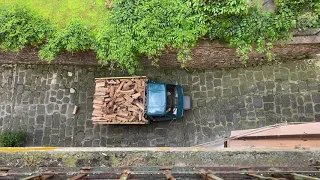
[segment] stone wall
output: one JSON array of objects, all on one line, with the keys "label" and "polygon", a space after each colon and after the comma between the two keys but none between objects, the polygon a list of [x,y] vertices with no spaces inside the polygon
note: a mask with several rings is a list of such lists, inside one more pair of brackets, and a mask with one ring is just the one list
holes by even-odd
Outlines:
[{"label": "stone wall", "polygon": [[[270,63],[269,62],[264,54],[259,54],[255,52],[248,53],[249,59],[245,61],[238,56],[235,49],[229,47],[225,44],[207,41],[200,41],[196,47],[192,48],[190,55],[192,57],[192,61],[188,61],[185,65],[186,67],[194,69],[220,69],[225,68],[248,67],[266,64]],[[297,36],[294,40],[294,44],[288,44],[283,46],[279,45],[275,46],[272,51],[275,61],[283,62],[310,58],[314,58],[318,54],[320,54],[320,32],[319,35],[313,36]],[[38,59],[38,50],[30,47],[24,49],[17,54],[0,51],[0,64],[47,64],[47,62]],[[52,64],[75,65],[82,65],[101,66],[95,56],[95,52],[83,52],[73,54],[67,53],[63,53],[50,63]],[[157,65],[163,68],[180,68],[182,64],[177,59],[177,51],[167,51],[169,52],[164,52],[157,63]],[[152,61],[144,57],[142,59],[142,65],[146,67],[152,67]],[[311,40],[318,40],[314,43],[310,43]]]},{"label": "stone wall", "polygon": [[[0,152],[0,165],[4,167],[19,168],[22,170],[29,168],[27,172],[35,168],[39,171],[48,172],[51,167],[58,167],[67,169],[72,172],[70,168],[81,167],[104,168],[99,172],[107,172],[113,170],[117,170],[130,167],[131,171],[138,167],[145,167],[144,171],[159,167],[172,167],[176,170],[180,167],[197,169],[198,168],[213,168],[224,167],[227,172],[231,170],[225,167],[234,167],[237,172],[240,168],[249,167],[253,168],[274,167],[284,168],[289,167],[289,172],[296,168],[301,168],[300,170],[308,170],[305,168],[320,165],[320,150],[292,150],[244,149],[240,150],[234,149],[200,148],[68,148],[49,150],[44,148],[40,149],[11,149],[7,151],[3,148]],[[80,169],[72,169],[78,171]],[[158,169],[153,170],[158,171]]]},{"label": "stone wall", "polygon": [[[231,70],[212,70],[188,72],[181,70],[170,70],[148,69],[140,74],[149,76],[151,80],[174,83],[178,82],[182,84],[187,95],[192,96],[192,110],[185,112],[185,117],[179,120],[167,122],[153,122],[148,125],[93,125],[91,119],[93,95],[94,91],[94,78],[108,76],[126,76],[124,72],[111,72],[103,68],[83,66],[41,65],[3,65],[0,70],[0,123],[1,129],[21,129],[28,132],[27,145],[32,146],[160,146],[190,146],[218,139],[229,135],[231,130],[260,127],[282,122],[310,122],[314,120],[320,121],[320,74],[319,70],[320,62],[315,60],[294,61],[280,64],[258,66],[253,68],[243,68]],[[75,105],[80,106],[77,115],[71,115]]]}]

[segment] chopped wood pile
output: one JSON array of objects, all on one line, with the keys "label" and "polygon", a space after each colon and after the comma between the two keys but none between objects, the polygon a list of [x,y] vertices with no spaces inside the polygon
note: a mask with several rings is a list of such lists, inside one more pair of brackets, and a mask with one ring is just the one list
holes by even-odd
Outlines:
[{"label": "chopped wood pile", "polygon": [[145,118],[145,95],[146,79],[140,78],[117,78],[113,79],[105,78],[96,79],[96,87],[94,97],[93,105],[94,111],[93,109],[92,119],[94,124],[146,124],[149,122]]}]

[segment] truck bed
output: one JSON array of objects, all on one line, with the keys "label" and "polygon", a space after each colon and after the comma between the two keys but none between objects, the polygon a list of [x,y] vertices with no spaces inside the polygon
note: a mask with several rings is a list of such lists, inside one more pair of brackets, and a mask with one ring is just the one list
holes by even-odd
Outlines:
[{"label": "truck bed", "polygon": [[147,124],[150,122],[145,118],[146,106],[146,92],[147,84],[148,80],[146,76],[132,76],[130,77],[114,77],[96,78],[95,81],[96,84],[93,105],[93,112],[92,116],[93,124]]}]

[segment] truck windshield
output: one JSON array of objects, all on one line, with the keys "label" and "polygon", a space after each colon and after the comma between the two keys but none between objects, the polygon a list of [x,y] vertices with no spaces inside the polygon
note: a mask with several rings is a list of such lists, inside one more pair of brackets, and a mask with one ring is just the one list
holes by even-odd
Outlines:
[{"label": "truck windshield", "polygon": [[167,85],[166,90],[167,96],[166,113],[168,114],[175,115],[177,114],[178,102],[178,94],[176,88],[176,86],[172,85]]}]

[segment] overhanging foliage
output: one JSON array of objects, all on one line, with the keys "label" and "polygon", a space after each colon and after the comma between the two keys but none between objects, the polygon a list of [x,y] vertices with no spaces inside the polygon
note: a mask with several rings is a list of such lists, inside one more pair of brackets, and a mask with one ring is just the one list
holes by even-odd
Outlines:
[{"label": "overhanging foliage", "polygon": [[138,0],[112,0],[112,8],[104,4],[105,0],[89,0],[85,1],[79,0],[0,0],[0,44],[3,49],[17,51],[28,45],[40,47],[40,58],[51,61],[63,50],[71,52],[94,50],[101,63],[110,65],[111,67],[124,68],[133,73],[140,65],[141,56],[145,55],[154,61],[167,49],[178,49],[178,60],[184,62],[190,59],[188,53],[200,38],[207,37],[214,40],[222,40],[230,44],[230,46],[236,48],[238,53],[246,60],[247,53],[253,50],[254,44],[258,53],[266,53],[271,60],[270,50],[276,41],[289,39],[293,28],[319,27],[320,3],[316,0],[276,0],[277,8],[275,12],[269,12],[263,11],[261,5],[247,0],[221,0],[217,1],[203,0]]}]

